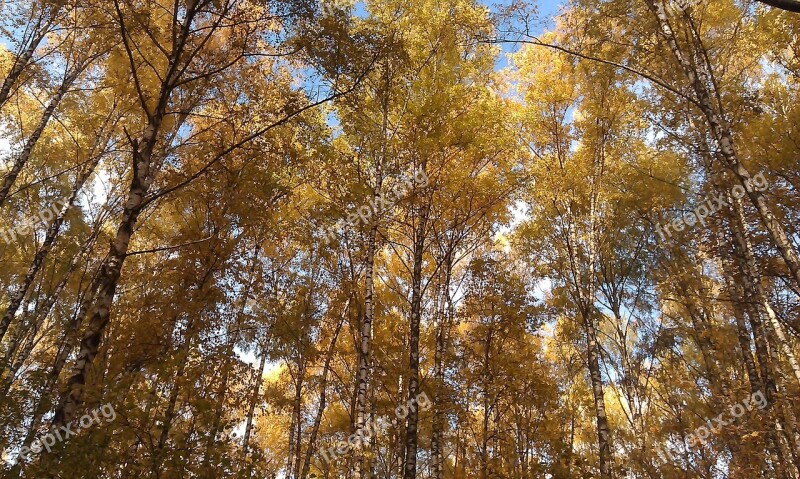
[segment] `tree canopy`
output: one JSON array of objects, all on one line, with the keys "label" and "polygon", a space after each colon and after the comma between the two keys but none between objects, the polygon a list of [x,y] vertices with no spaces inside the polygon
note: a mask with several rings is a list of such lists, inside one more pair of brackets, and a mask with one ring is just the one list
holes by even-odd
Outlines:
[{"label": "tree canopy", "polygon": [[800,479],[800,4],[795,0],[566,0],[563,4],[464,0],[79,0],[10,0],[0,4],[0,473],[7,478],[392,479]]}]

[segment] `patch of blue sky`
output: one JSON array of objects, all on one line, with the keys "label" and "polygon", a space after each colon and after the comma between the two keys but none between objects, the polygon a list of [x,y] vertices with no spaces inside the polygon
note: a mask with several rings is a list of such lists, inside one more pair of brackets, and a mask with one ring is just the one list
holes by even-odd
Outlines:
[{"label": "patch of blue sky", "polygon": [[[532,25],[533,29],[530,33],[534,35],[539,35],[555,27],[555,19],[563,7],[565,2],[558,0],[542,0],[535,3],[537,14],[536,22]],[[502,54],[499,55],[495,63],[495,70],[500,70],[512,66],[509,56],[519,50],[522,44],[514,43],[501,43]],[[500,2],[487,5],[492,13],[497,13],[510,6],[512,2],[508,0],[503,0]],[[520,27],[520,24],[512,22],[512,27]]]},{"label": "patch of blue sky", "polygon": [[355,2],[353,12],[354,15],[359,18],[364,19],[368,18],[369,14],[367,7],[366,2],[360,0],[360,1]]}]

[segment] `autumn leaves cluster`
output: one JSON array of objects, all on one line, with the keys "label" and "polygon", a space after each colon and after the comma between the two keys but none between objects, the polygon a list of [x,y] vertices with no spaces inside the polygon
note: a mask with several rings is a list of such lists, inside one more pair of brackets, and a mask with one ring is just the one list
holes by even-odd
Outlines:
[{"label": "autumn leaves cluster", "polygon": [[[800,112],[800,16],[761,4],[716,0],[675,7],[665,0],[570,1],[556,21],[537,18],[535,6],[517,1],[503,9],[466,0],[334,2],[237,0],[119,1],[28,0],[0,3],[0,154],[6,166],[0,176],[0,431],[3,473],[9,477],[388,478],[417,479],[800,478],[800,366],[798,362],[800,259],[798,243]],[[117,419],[78,431],[36,455],[19,454],[106,404]],[[703,441],[688,440],[700,428],[758,394],[758,407],[719,423]],[[663,225],[681,225],[690,214],[701,223],[665,235]],[[331,456],[350,438],[359,446]]]}]

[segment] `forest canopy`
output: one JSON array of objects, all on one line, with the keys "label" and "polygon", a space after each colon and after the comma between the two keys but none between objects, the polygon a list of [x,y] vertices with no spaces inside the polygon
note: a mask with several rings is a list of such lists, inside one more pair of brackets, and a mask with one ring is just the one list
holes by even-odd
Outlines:
[{"label": "forest canopy", "polygon": [[0,476],[10,478],[307,479],[800,479],[800,22],[800,0],[564,0],[486,2],[459,0],[0,0]]}]

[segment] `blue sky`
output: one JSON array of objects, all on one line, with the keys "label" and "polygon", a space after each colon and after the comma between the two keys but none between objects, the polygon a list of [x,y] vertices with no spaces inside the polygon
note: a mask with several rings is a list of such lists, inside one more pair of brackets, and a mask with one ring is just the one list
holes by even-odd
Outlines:
[{"label": "blue sky", "polygon": [[[548,29],[553,28],[555,24],[553,20],[555,16],[559,13],[561,7],[565,2],[562,0],[530,0],[537,8],[537,19],[541,24],[541,28],[532,33],[539,34]],[[484,2],[494,11],[510,4],[511,2],[507,0],[497,2]],[[496,69],[501,69],[508,66],[508,60],[506,55],[502,55],[498,60],[496,64]],[[519,49],[519,45],[507,44],[501,46],[504,52],[508,53],[513,52]]]}]

